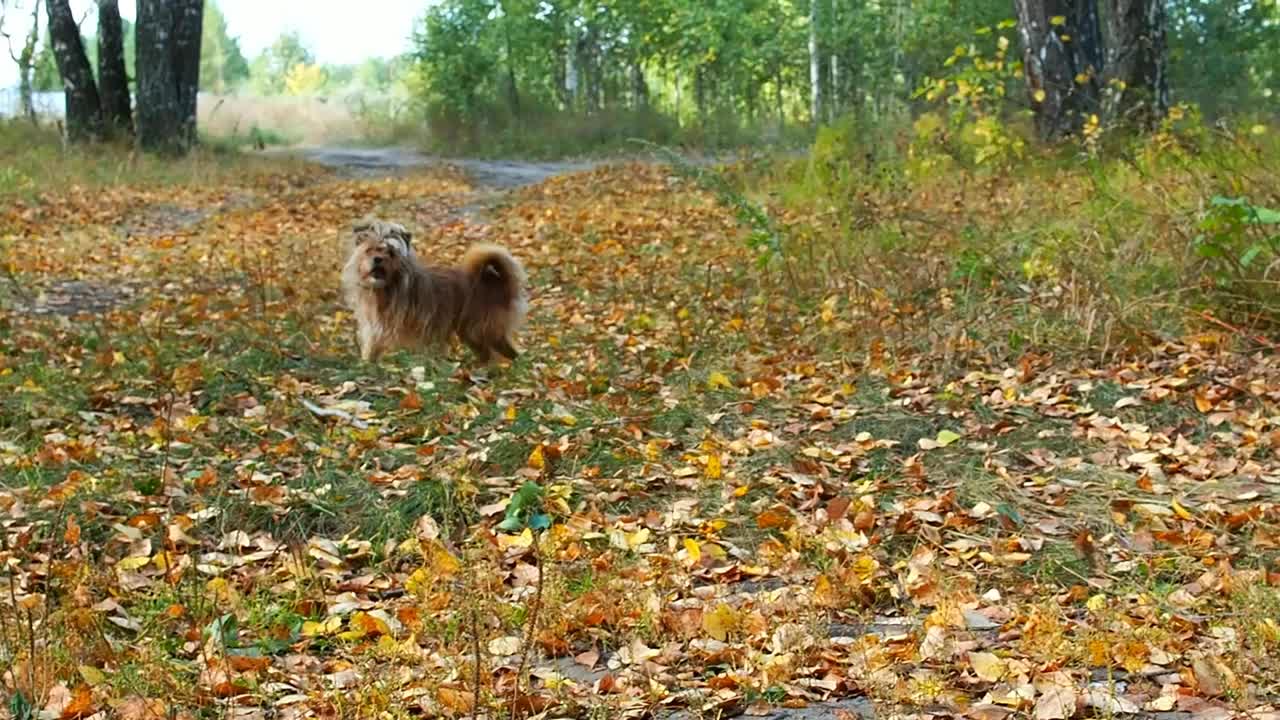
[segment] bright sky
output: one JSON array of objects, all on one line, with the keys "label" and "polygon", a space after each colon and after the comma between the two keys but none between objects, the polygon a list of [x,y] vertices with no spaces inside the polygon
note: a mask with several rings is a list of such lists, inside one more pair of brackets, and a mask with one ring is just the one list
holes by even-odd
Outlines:
[{"label": "bright sky", "polygon": [[[409,39],[416,21],[430,4],[429,0],[277,0],[216,0],[227,20],[229,34],[240,38],[242,51],[250,60],[283,32],[295,30],[321,63],[354,64],[368,57],[391,57],[409,49]],[[8,0],[4,29],[17,39],[29,28],[30,10],[18,12],[13,7],[15,0]],[[0,88],[13,87],[17,81],[16,68],[0,38]],[[78,19],[97,5],[96,0],[69,0]],[[119,0],[121,15],[133,21],[136,11],[136,0]],[[32,0],[16,0],[19,5],[29,8]]]}]

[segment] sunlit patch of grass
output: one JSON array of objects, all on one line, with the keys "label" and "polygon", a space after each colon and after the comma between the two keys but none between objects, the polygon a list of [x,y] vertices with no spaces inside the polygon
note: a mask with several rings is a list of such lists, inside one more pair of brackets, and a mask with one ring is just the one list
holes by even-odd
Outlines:
[{"label": "sunlit patch of grass", "polygon": [[105,143],[86,148],[64,146],[54,127],[47,125],[33,126],[24,119],[0,119],[0,155],[6,158],[6,166],[0,173],[0,197],[31,198],[45,191],[74,186],[101,186],[140,185],[160,187],[198,185],[232,185],[243,183],[247,177],[280,173],[284,160],[229,152],[221,145],[198,148],[188,157],[178,161],[146,155],[125,144]]}]

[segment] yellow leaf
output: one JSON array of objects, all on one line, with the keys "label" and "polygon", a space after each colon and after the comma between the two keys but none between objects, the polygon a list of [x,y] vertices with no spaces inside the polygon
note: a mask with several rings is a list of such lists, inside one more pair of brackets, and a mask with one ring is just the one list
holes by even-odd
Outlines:
[{"label": "yellow leaf", "polygon": [[80,665],[77,670],[81,676],[88,685],[93,686],[99,685],[106,681],[106,676],[104,672],[98,668],[88,665]]},{"label": "yellow leaf", "polygon": [[136,570],[145,566],[152,561],[150,556],[136,556],[122,559],[117,563],[116,567],[121,570],[129,571]]},{"label": "yellow leaf", "polygon": [[720,479],[722,475],[722,468],[720,459],[718,454],[713,453],[706,456],[705,476],[711,480]]},{"label": "yellow leaf", "polygon": [[713,390],[718,389],[732,389],[732,383],[724,373],[716,371],[709,374],[707,384],[709,389]]},{"label": "yellow leaf", "polygon": [[1061,26],[1065,25],[1066,21],[1066,17],[1059,15],[1057,16],[1053,16],[1050,20],[1051,25],[1056,26]]},{"label": "yellow leaf", "polygon": [[[450,578],[460,570],[461,562],[453,555],[437,540],[422,542],[421,547],[426,562],[425,566],[430,573],[437,577]],[[530,545],[532,537],[530,534]]]},{"label": "yellow leaf", "polygon": [[429,587],[430,578],[425,568],[419,568],[412,573],[405,581],[405,590],[412,595],[418,595]]},{"label": "yellow leaf", "polygon": [[689,538],[684,538],[683,545],[691,565],[697,565],[701,559],[701,548],[699,544],[696,540]]},{"label": "yellow leaf", "polygon": [[981,679],[987,682],[997,682],[1005,676],[1007,669],[1005,661],[992,653],[984,652],[969,652],[968,659],[971,667],[976,675]]},{"label": "yellow leaf", "polygon": [[1192,513],[1175,499],[1172,499],[1171,506],[1175,514],[1180,518],[1186,520],[1192,520],[1193,516]]},{"label": "yellow leaf", "polygon": [[961,437],[959,435],[952,431],[944,429],[937,434],[936,440],[938,447],[946,447]]},{"label": "yellow leaf", "polygon": [[1035,101],[1040,103],[1044,102],[1047,96],[1046,92],[1042,89],[1037,89],[1034,94]]},{"label": "yellow leaf", "polygon": [[532,469],[543,470],[545,466],[545,460],[541,443],[534,448],[534,450],[529,455],[527,463]]},{"label": "yellow leaf", "polygon": [[828,577],[824,574],[817,577],[813,591],[814,600],[821,606],[834,608],[841,604],[841,598],[834,585]]},{"label": "yellow leaf", "polygon": [[629,549],[634,549],[648,542],[650,538],[651,534],[648,528],[642,528],[626,535],[626,543]]},{"label": "yellow leaf", "polygon": [[526,528],[518,535],[498,534],[497,539],[498,545],[500,550],[505,551],[512,548],[520,549],[532,547],[533,541],[533,536],[530,528]]},{"label": "yellow leaf", "polygon": [[1260,136],[1266,134],[1267,129],[1264,125],[1260,124],[1254,124],[1250,129],[1250,133],[1255,136]]},{"label": "yellow leaf", "polygon": [[733,608],[725,604],[720,604],[716,609],[703,615],[702,622],[703,630],[712,638],[719,641],[725,641],[736,625],[738,621],[737,613]]},{"label": "yellow leaf", "polygon": [[508,421],[513,421],[517,419],[517,409],[515,404],[510,404],[512,405],[508,405],[504,414],[504,418]]},{"label": "yellow leaf", "polygon": [[322,622],[310,621],[304,621],[301,631],[301,635],[305,637],[313,637],[331,635],[340,629],[342,622],[341,616],[331,616]]}]

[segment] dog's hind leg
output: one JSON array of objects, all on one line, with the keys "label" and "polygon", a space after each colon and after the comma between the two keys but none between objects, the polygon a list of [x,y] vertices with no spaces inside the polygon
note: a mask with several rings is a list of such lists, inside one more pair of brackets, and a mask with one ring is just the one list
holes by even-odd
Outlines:
[{"label": "dog's hind leg", "polygon": [[464,339],[464,344],[474,353],[481,364],[488,364],[491,360],[491,352],[488,346],[482,341],[478,341],[471,339]]},{"label": "dog's hind leg", "polygon": [[510,360],[514,360],[518,358],[519,354],[517,350],[512,346],[507,338],[501,337],[491,344],[492,348],[500,354]]}]

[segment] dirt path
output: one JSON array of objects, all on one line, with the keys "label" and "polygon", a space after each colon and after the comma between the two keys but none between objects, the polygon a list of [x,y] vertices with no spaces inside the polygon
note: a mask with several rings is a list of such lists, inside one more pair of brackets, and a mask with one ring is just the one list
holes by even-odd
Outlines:
[{"label": "dirt path", "polygon": [[385,176],[432,166],[448,166],[460,168],[480,190],[506,190],[536,183],[557,175],[587,170],[603,165],[604,161],[562,162],[541,162],[508,160],[492,161],[473,159],[447,159],[428,156],[410,148],[363,148],[315,147],[289,151],[310,161],[358,176]]}]

